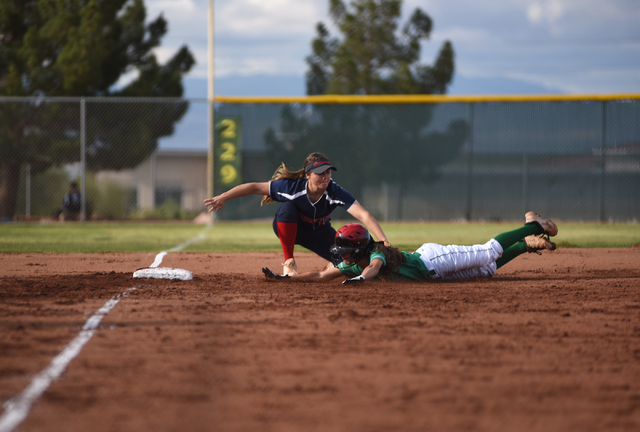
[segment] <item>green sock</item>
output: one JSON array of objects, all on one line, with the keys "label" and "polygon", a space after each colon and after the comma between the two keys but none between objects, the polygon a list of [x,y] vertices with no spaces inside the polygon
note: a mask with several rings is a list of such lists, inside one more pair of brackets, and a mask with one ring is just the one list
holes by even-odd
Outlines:
[{"label": "green sock", "polygon": [[499,268],[506,264],[510,261],[523,253],[527,252],[527,247],[525,241],[520,241],[515,244],[511,246],[504,250],[502,255],[496,262],[497,268]]},{"label": "green sock", "polygon": [[525,225],[517,229],[500,234],[493,238],[502,246],[504,252],[511,246],[515,244],[530,235],[542,234],[541,228],[536,224],[531,224],[529,225]]}]

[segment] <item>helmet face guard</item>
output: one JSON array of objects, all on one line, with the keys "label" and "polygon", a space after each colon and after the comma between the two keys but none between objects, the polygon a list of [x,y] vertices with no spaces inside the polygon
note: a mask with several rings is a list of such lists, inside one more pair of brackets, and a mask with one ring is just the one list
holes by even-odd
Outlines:
[{"label": "helmet face guard", "polygon": [[351,223],[340,228],[336,233],[334,244],[330,251],[335,254],[340,255],[352,254],[351,259],[355,262],[359,261],[366,253],[370,252],[373,241],[368,231],[363,225],[356,223]]}]

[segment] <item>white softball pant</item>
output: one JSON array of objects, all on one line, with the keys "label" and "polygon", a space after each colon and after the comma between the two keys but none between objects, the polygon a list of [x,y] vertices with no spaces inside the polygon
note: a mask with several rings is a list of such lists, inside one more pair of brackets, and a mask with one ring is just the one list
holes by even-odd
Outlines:
[{"label": "white softball pant", "polygon": [[478,277],[492,277],[496,270],[496,265],[495,261],[502,255],[503,251],[502,247],[495,239],[491,239],[487,243],[470,246],[450,245],[445,246],[440,244],[430,243],[423,244],[416,252],[420,254],[421,258],[428,269],[436,272],[435,278],[439,278],[443,280],[464,279]]}]

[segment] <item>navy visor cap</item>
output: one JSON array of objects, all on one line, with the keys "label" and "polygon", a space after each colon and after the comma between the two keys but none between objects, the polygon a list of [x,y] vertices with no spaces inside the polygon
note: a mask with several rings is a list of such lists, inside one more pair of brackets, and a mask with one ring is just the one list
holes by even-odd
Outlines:
[{"label": "navy visor cap", "polygon": [[311,172],[318,174],[320,174],[328,170],[328,169],[337,170],[330,162],[328,159],[320,159],[309,164],[305,166],[305,174]]}]

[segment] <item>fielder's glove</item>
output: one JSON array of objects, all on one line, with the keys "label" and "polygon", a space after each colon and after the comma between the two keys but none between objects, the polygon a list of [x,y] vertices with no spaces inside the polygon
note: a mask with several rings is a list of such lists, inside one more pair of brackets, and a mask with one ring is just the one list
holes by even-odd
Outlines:
[{"label": "fielder's glove", "polygon": [[356,283],[360,283],[365,281],[365,277],[362,275],[360,275],[353,278],[347,279],[342,282],[344,284]]},{"label": "fielder's glove", "polygon": [[290,276],[288,275],[279,275],[274,273],[274,272],[267,268],[262,268],[262,271],[267,278],[270,279],[283,279],[290,278]]}]

